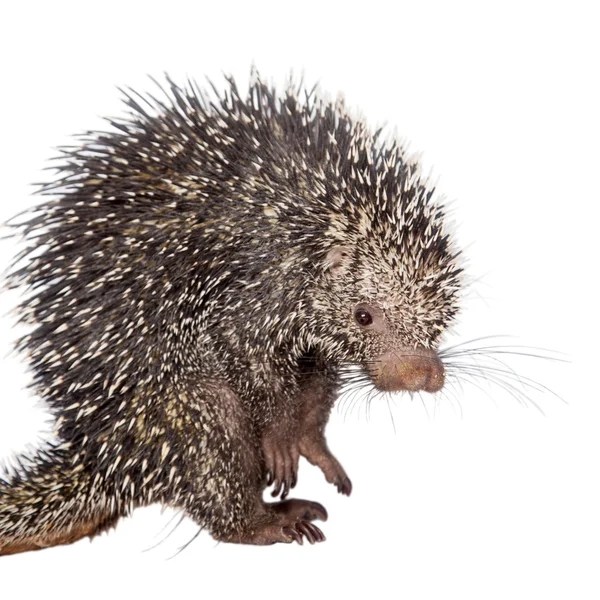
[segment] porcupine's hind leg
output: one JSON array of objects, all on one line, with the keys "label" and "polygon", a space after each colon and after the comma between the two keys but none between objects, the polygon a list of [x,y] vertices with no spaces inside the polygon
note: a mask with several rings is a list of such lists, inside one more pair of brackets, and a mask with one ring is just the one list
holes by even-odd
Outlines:
[{"label": "porcupine's hind leg", "polygon": [[301,543],[304,537],[311,542],[324,540],[323,533],[309,521],[318,518],[324,519],[328,516],[320,504],[300,500],[284,503],[267,504],[262,501],[265,480],[259,446],[254,436],[252,426],[236,394],[222,381],[208,380],[196,381],[173,393],[178,400],[177,413],[171,425],[175,442],[163,451],[165,461],[171,464],[169,471],[170,486],[164,496],[165,504],[180,508],[201,526],[207,528],[215,539],[237,543],[260,544],[297,541]]}]

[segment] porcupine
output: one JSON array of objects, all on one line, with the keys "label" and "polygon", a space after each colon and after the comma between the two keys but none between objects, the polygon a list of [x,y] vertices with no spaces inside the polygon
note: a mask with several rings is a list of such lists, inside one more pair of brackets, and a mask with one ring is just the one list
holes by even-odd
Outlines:
[{"label": "porcupine", "polygon": [[[193,81],[179,87],[168,77],[159,97],[124,90],[128,116],[110,120],[109,132],[88,132],[77,146],[62,148],[57,178],[39,191],[53,196],[15,227],[29,243],[8,272],[8,286],[28,291],[17,312],[32,330],[16,344],[30,359],[34,388],[55,414],[58,442],[36,453],[19,472],[0,482],[0,555],[68,543],[107,529],[138,506],[159,502],[182,511],[219,540],[258,544],[325,539],[312,520],[327,518],[325,508],[313,501],[285,498],[296,483],[299,455],[320,468],[341,493],[350,494],[351,481],[327,446],[324,429],[348,365],[355,365],[380,390],[439,390],[444,382],[444,367],[437,353],[440,335],[456,314],[461,268],[444,223],[444,207],[433,198],[434,190],[396,139],[386,139],[348,112],[341,97],[332,102],[300,84],[280,93],[256,75],[244,95],[230,77],[224,91],[201,90]],[[263,502],[263,491],[272,484],[275,502]]]}]

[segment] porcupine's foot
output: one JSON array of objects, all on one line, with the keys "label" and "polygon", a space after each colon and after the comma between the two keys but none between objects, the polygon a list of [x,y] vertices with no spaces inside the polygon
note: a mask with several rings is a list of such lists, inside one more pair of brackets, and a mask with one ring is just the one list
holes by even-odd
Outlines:
[{"label": "porcupine's foot", "polygon": [[295,541],[302,545],[305,538],[310,544],[325,541],[325,537],[321,530],[310,521],[317,519],[327,520],[327,513],[323,506],[317,503],[304,500],[294,499],[265,505],[266,511],[260,515],[256,522],[247,528],[246,531],[223,538],[224,541],[236,543],[259,545],[268,545],[276,543],[290,543]]},{"label": "porcupine's foot", "polygon": [[324,474],[327,481],[335,485],[339,493],[346,495],[350,495],[352,490],[352,483],[342,466],[330,451],[323,437],[315,437],[308,435],[300,438],[298,445],[301,455],[305,457],[310,463],[320,468]]},{"label": "porcupine's foot", "polygon": [[273,523],[266,523],[245,534],[228,539],[229,542],[246,544],[261,545],[269,545],[277,543],[291,543],[294,541],[302,545],[305,537],[312,544],[319,542],[325,541],[325,537],[321,530],[309,521],[299,520],[289,524]]}]

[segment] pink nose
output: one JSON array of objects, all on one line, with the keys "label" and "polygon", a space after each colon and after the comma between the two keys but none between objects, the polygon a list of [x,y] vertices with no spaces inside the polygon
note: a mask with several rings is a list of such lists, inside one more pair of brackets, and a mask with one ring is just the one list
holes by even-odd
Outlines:
[{"label": "pink nose", "polygon": [[417,391],[438,392],[444,385],[444,368],[442,362],[434,351],[425,349],[402,349],[388,352],[379,357],[369,368],[370,374],[377,388],[383,391]]}]

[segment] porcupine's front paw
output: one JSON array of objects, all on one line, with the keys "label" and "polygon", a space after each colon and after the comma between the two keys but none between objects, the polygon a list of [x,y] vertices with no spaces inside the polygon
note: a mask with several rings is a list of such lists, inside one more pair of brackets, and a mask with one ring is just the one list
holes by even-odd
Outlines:
[{"label": "porcupine's front paw", "polygon": [[339,493],[346,495],[350,495],[352,490],[352,483],[339,461],[334,457],[328,448],[324,438],[305,435],[300,437],[298,445],[301,455],[305,457],[310,463],[319,467],[324,474],[327,481],[333,484],[337,487]]},{"label": "porcupine's front paw", "polygon": [[295,487],[297,481],[299,450],[297,441],[290,435],[273,428],[265,432],[262,439],[262,447],[267,479],[267,486],[273,485],[272,497],[277,497],[281,494],[281,500],[286,498],[291,488]]}]

